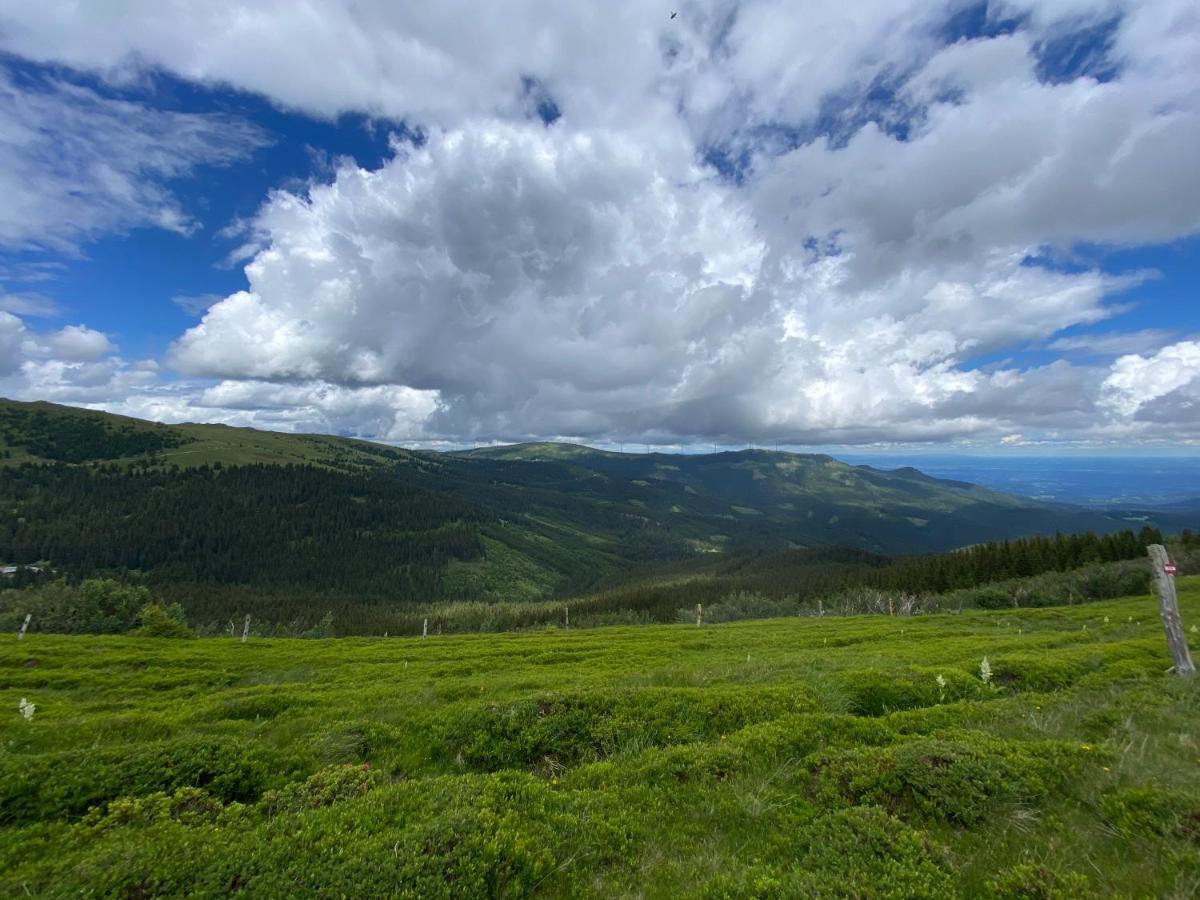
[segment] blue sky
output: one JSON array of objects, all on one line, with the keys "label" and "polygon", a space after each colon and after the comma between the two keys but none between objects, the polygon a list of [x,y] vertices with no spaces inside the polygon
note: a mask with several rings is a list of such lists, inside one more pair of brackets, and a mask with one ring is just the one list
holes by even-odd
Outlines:
[{"label": "blue sky", "polygon": [[1199,28],[1184,3],[871,3],[803,15],[770,0],[684,4],[676,20],[639,4],[615,4],[603,16],[534,2],[454,13],[324,1],[302,16],[220,0],[203,9],[131,1],[63,12],[57,3],[0,13],[0,188],[13,200],[0,225],[0,393],[160,418],[335,432],[424,445],[544,438],[686,446],[721,444],[988,450],[1188,452],[1200,438],[1200,184],[1192,157],[1200,131]]}]

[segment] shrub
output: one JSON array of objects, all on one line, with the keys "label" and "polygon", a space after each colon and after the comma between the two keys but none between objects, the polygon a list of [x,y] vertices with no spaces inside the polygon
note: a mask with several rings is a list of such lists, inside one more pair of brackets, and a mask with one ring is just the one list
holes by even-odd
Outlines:
[{"label": "shrub", "polygon": [[540,698],[467,710],[453,716],[444,714],[433,727],[436,739],[446,748],[447,754],[469,769],[487,771],[536,765],[555,766],[602,758],[632,745],[643,747],[692,742],[734,732],[749,724],[786,714],[813,710],[815,703],[807,694],[794,690],[742,688],[696,690],[683,688],[659,688],[574,695],[544,695]]},{"label": "shrub", "polygon": [[808,848],[786,880],[779,896],[839,898],[843,897],[902,898],[952,898],[958,896],[952,877],[935,860],[930,847],[918,832],[880,810],[858,807],[823,816],[816,821],[807,837]]},{"label": "shrub", "polygon": [[125,825],[145,826],[168,820],[186,825],[209,824],[217,820],[224,808],[220,801],[201,789],[190,787],[178,788],[173,794],[157,792],[141,797],[122,797],[92,808],[83,818],[82,825],[98,828],[108,828]]},{"label": "shrub", "polygon": [[195,636],[184,622],[182,608],[176,603],[167,608],[156,602],[143,605],[138,616],[141,626],[133,632],[136,636],[167,638],[189,638]]},{"label": "shrub", "polygon": [[956,738],[921,738],[878,749],[851,749],[816,755],[805,761],[811,771],[810,794],[815,801],[878,805],[890,812],[970,825],[982,820],[993,802],[1001,800],[1033,801],[1044,796],[1065,777],[1071,752],[1065,743],[1004,741],[971,732],[961,732]]},{"label": "shrub", "polygon": [[1099,806],[1101,815],[1114,828],[1133,836],[1164,836],[1177,832],[1190,811],[1200,810],[1200,803],[1180,793],[1149,785],[1108,790],[1101,798]]},{"label": "shrub", "polygon": [[986,884],[987,897],[993,900],[1089,900],[1096,895],[1087,878],[1079,873],[1072,872],[1061,874],[1046,867],[1029,864],[1021,864],[1003,871]]},{"label": "shrub", "polygon": [[299,774],[304,764],[295,758],[263,747],[247,745],[235,740],[201,739],[141,745],[133,748],[87,748],[27,758],[0,755],[0,823],[23,823],[82,815],[91,807],[124,795],[140,796],[187,787],[199,787],[223,802],[257,800],[265,790],[285,784]]},{"label": "shrub", "polygon": [[267,792],[259,803],[269,815],[291,813],[328,806],[336,802],[360,796],[373,788],[379,781],[379,773],[371,770],[368,764],[357,765],[343,764],[322,768],[302,782],[293,782],[279,789]]}]

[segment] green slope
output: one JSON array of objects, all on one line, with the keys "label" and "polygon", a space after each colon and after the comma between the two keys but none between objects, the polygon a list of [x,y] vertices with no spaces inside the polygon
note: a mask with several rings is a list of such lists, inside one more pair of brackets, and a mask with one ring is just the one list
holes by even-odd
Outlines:
[{"label": "green slope", "polygon": [[890,472],[846,464],[824,455],[807,455],[756,450],[697,455],[675,454],[618,454],[574,445],[527,444],[474,450],[459,455],[466,459],[525,463],[531,473],[555,472],[576,496],[597,502],[617,497],[691,537],[697,550],[739,550],[751,548],[845,544],[881,552],[924,552],[1037,532],[1111,530],[1121,520],[1101,513],[1004,494],[962,482],[934,479],[910,468]]},{"label": "green slope", "polygon": [[1133,524],[1117,516],[1029,500],[903,470],[889,473],[828,458],[758,450],[704,455],[623,454],[566,444],[528,444],[451,454],[410,451],[343,437],[276,433],[214,425],[164,425],[50,404],[0,401],[0,562],[44,562],[76,576],[110,572],[147,578],[211,619],[245,608],[249,591],[257,608],[283,622],[291,609],[417,604],[445,600],[527,600],[580,593],[655,569],[663,562],[841,544],[883,554],[928,552],[1033,533],[1117,530]]},{"label": "green slope", "polygon": [[[715,626],[659,626],[414,639],[266,640],[30,636],[0,642],[0,895],[7,897],[525,897],[1194,898],[1200,885],[1200,789],[1195,781],[1200,680],[1163,675],[1169,662],[1153,599],[1141,596],[1071,607],[912,617],[798,617]],[[1179,580],[1184,624],[1200,621],[1200,579]],[[26,721],[17,710],[22,699],[36,707]],[[993,677],[979,677],[985,656]]]},{"label": "green slope", "polygon": [[267,464],[310,464],[352,471],[412,459],[411,452],[366,441],[326,435],[280,433],[215,424],[193,424],[165,425],[107,413],[41,402],[28,403],[0,398],[0,461],[10,464],[32,461],[55,461],[73,463],[129,463],[150,461],[184,468],[219,463],[224,465]]}]

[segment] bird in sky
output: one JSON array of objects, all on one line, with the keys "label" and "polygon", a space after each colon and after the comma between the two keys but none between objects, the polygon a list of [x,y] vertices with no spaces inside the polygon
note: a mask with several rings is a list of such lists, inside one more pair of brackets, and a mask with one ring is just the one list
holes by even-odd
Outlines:
[{"label": "bird in sky", "polygon": [[677,17],[678,13],[674,11],[672,11],[669,18],[673,20]]}]

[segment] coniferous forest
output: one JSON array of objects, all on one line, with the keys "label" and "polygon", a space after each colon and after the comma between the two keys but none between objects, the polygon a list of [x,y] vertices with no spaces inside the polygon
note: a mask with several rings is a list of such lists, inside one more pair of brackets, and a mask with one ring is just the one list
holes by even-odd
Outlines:
[{"label": "coniferous forest", "polygon": [[[91,609],[104,590],[67,597],[73,586],[99,579],[147,590],[166,607],[176,604],[191,625],[212,630],[250,613],[257,628],[285,633],[410,633],[430,618],[437,629],[464,630],[529,627],[559,620],[562,599],[575,605],[578,624],[624,621],[670,622],[701,603],[719,618],[788,614],[810,608],[889,609],[868,591],[930,596],[973,590],[968,606],[1035,605],[1109,596],[1137,585],[1124,575],[1069,582],[1047,576],[1139,558],[1163,534],[1143,516],[1128,518],[1030,501],[903,469],[893,472],[842,464],[827,456],[749,451],[703,455],[621,454],[562,444],[534,444],[449,454],[421,453],[331,437],[275,434],[211,426],[164,426],[51,404],[0,403],[0,562],[14,567],[0,596],[0,618],[5,622],[42,604],[39,622],[75,630],[136,625],[136,609],[70,617],[67,608]],[[981,587],[1041,577],[1041,582],[980,592]],[[41,602],[34,593],[49,582],[59,586]],[[1165,516],[1163,524],[1178,531],[1185,517]]]}]

